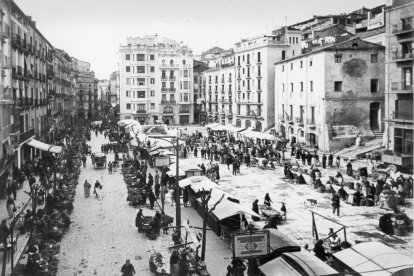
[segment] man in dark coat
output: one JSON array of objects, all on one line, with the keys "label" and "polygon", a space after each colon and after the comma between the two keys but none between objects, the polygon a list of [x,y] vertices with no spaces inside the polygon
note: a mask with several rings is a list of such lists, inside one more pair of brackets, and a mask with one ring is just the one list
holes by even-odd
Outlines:
[{"label": "man in dark coat", "polygon": [[325,154],[323,154],[322,161],[322,165],[323,169],[326,169],[326,164],[327,158]]},{"label": "man in dark coat", "polygon": [[337,193],[333,193],[332,200],[331,198],[333,210],[333,214],[334,214],[336,210],[337,212],[338,217],[339,215],[340,203],[340,199],[338,194]]},{"label": "man in dark coat", "polygon": [[121,269],[122,275],[123,276],[132,276],[136,273],[133,265],[131,264],[129,259],[127,259],[125,264],[123,265]]},{"label": "man in dark coat", "polygon": [[254,221],[258,221],[260,220],[260,216],[258,204],[259,200],[257,199],[253,202],[252,207],[252,211],[258,214],[258,216],[257,217],[253,216],[252,218]]}]

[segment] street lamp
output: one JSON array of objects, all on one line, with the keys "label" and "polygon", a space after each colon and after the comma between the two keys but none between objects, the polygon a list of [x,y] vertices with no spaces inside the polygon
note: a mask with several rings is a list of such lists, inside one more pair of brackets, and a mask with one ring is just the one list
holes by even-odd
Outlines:
[{"label": "street lamp", "polygon": [[[176,154],[176,165],[175,186],[175,191],[176,213],[176,229],[178,237],[181,238],[181,217],[180,200],[179,179],[179,138],[177,134],[177,136],[159,135],[161,136],[155,135],[151,135],[150,138],[154,138],[158,139],[163,140],[169,143],[175,148]],[[166,138],[176,139],[176,143],[175,144],[171,141]]]}]

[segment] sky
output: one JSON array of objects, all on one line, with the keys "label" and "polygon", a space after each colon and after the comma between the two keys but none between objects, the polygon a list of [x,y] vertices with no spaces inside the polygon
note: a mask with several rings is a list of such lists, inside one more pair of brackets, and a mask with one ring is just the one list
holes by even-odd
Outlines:
[{"label": "sky", "polygon": [[314,15],[321,15],[347,13],[362,7],[372,8],[386,3],[387,0],[348,0],[344,1],[332,0],[291,0],[287,1],[275,0],[122,0],[115,1],[98,0],[14,0],[26,15],[31,16],[39,30],[53,46],[65,50],[70,56],[89,62],[98,79],[108,79],[111,73],[117,70],[118,49],[120,45],[126,44],[126,37],[130,36],[134,37],[157,34],[183,43],[193,49],[193,54],[198,54],[212,47],[217,46],[225,49],[232,48],[234,44],[244,38],[268,34],[278,27],[292,24],[309,19]]}]

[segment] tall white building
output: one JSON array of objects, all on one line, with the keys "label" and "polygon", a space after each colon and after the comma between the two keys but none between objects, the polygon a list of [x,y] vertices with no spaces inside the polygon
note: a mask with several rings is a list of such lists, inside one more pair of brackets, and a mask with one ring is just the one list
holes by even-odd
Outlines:
[{"label": "tall white building", "polygon": [[119,53],[120,91],[119,99],[120,103],[120,119],[136,119],[143,123],[152,123],[156,121],[163,121],[168,124],[185,124],[193,122],[193,55],[191,50],[187,47],[173,40],[155,35],[142,37],[127,37],[127,45],[121,45]]},{"label": "tall white building", "polygon": [[296,30],[288,30],[284,28],[276,32],[272,35],[243,40],[235,44],[234,50],[235,54],[236,81],[235,86],[235,126],[240,127],[247,128],[251,127],[256,130],[263,131],[274,126],[275,122],[275,112],[274,105],[275,101],[274,92],[274,63],[300,54],[301,52],[301,32]]}]

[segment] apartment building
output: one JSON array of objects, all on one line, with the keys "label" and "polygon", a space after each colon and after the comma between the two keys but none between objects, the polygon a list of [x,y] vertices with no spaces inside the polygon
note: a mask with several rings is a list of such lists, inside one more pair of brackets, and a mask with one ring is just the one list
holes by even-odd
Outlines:
[{"label": "apartment building", "polygon": [[49,132],[50,102],[46,66],[52,62],[50,53],[52,46],[36,27],[35,22],[29,17],[25,15],[13,1],[4,1],[12,15],[10,19],[11,53],[12,79],[13,98],[15,102],[14,111],[12,115],[13,126],[10,134],[15,150],[15,157],[16,165],[19,167],[34,156],[40,153],[39,149],[29,146],[28,142],[33,138],[40,140],[47,141]]},{"label": "apartment building", "polygon": [[274,126],[275,122],[275,104],[274,63],[301,54],[301,32],[296,30],[291,30],[287,28],[283,28],[273,32],[272,35],[243,40],[235,44],[234,52],[235,58],[235,68],[236,80],[234,85],[235,93],[234,98],[235,102],[234,107],[234,111],[235,115],[234,122],[237,127],[248,128],[250,127],[258,131],[264,131]]},{"label": "apartment building", "polygon": [[61,124],[70,125],[75,123],[76,113],[76,99],[75,90],[73,85],[72,62],[72,58],[63,50],[55,48],[53,56],[53,67],[49,67],[48,74],[47,73],[49,79],[53,80],[53,85],[49,91],[49,95],[54,95],[51,100],[52,104],[51,110],[54,123],[52,126],[52,132],[55,124]]},{"label": "apartment building", "polygon": [[207,120],[206,105],[206,99],[205,88],[206,86],[204,77],[203,72],[207,70],[208,66],[204,63],[196,60],[193,61],[193,66],[194,82],[193,86],[194,91],[193,95],[194,111],[194,123],[199,123],[208,121]]},{"label": "apartment building", "polygon": [[110,76],[108,85],[109,93],[109,102],[110,102],[112,107],[114,108],[118,103],[118,96],[119,88],[118,77],[119,73],[118,71],[114,71]]},{"label": "apartment building", "polygon": [[385,131],[384,135],[385,145],[387,150],[382,154],[382,160],[387,163],[394,164],[404,168],[412,173],[413,163],[413,65],[414,55],[413,51],[414,37],[414,2],[406,0],[393,0],[391,5],[386,11],[386,35],[385,76]]},{"label": "apartment building", "polygon": [[381,119],[383,114],[384,106],[384,46],[364,41],[359,38],[351,38],[349,40],[313,48],[303,54],[275,63],[275,95],[276,127],[279,134],[293,141],[302,142],[315,146],[324,151],[329,152],[340,149],[347,145],[353,144],[357,135],[372,139],[377,135],[381,137],[383,128]]},{"label": "apartment building", "polygon": [[91,66],[89,62],[82,61],[72,57],[72,62],[73,78],[75,78],[76,84],[75,83],[76,95],[77,115],[77,120],[92,119],[96,117],[98,113],[97,105],[98,99],[98,82],[93,71],[91,71]]},{"label": "apartment building", "polygon": [[169,38],[159,37],[156,34],[143,37],[127,37],[127,45],[122,45],[119,52],[120,92],[120,119],[135,119],[143,123],[148,123],[151,121],[162,121],[168,124],[186,124],[194,122],[193,99],[193,55],[191,50],[187,47]]},{"label": "apartment building", "polygon": [[[10,139],[10,133],[14,131],[14,118],[12,114],[14,114],[14,102],[12,90],[11,69],[11,33],[10,28],[11,16],[10,8],[5,2],[1,1],[0,6],[0,64],[1,68],[0,85],[0,140],[1,144],[0,155],[0,183],[6,183],[7,172],[11,167],[14,162],[14,152],[12,142]],[[4,199],[5,193],[5,188],[3,184],[0,187],[0,197]]]}]

